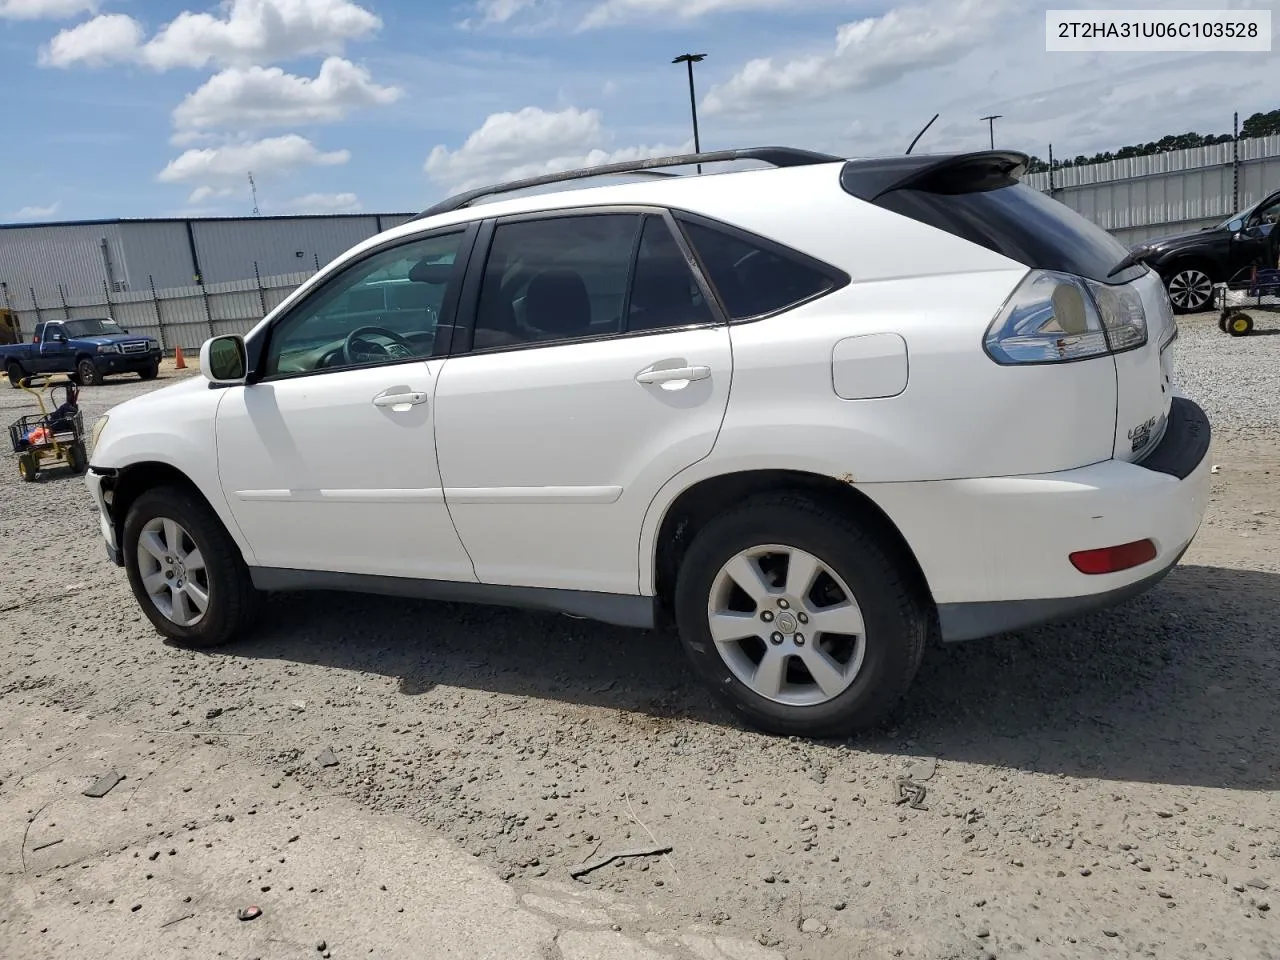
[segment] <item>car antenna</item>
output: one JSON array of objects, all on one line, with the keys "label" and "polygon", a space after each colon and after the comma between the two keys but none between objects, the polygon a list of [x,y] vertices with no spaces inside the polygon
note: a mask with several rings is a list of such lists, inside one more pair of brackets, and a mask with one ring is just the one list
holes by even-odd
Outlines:
[{"label": "car antenna", "polygon": [[914,147],[921,137],[933,123],[938,118],[939,114],[935,113],[932,119],[923,127],[912,141],[905,153],[909,155]]}]

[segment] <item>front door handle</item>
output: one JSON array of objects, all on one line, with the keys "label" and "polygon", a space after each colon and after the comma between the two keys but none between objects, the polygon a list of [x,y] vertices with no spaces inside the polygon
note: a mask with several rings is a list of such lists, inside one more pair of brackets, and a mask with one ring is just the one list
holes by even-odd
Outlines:
[{"label": "front door handle", "polygon": [[635,380],[642,384],[652,384],[669,385],[670,390],[691,381],[705,379],[711,375],[711,367],[703,365],[692,365],[680,367],[656,369],[652,367],[645,369],[636,375]]},{"label": "front door handle", "polygon": [[373,404],[378,407],[390,408],[395,412],[406,412],[413,406],[427,402],[427,393],[416,392],[390,393],[383,393],[374,397]]}]

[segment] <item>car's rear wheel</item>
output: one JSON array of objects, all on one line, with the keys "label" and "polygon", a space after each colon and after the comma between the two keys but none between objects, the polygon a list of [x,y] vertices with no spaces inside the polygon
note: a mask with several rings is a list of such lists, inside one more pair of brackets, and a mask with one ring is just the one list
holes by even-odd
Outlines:
[{"label": "car's rear wheel", "polygon": [[6,375],[12,388],[18,388],[24,375],[22,367],[17,362],[10,362],[6,367]]},{"label": "car's rear wheel", "polygon": [[872,726],[884,719],[909,686],[919,666],[928,632],[927,606],[896,552],[860,526],[846,513],[793,494],[760,495],[710,521],[696,536],[680,567],[676,585],[675,615],[682,642],[697,672],[722,701],[753,726],[782,735],[839,736]]},{"label": "car's rear wheel", "polygon": [[1184,266],[1176,268],[1168,277],[1166,286],[1174,311],[1180,313],[1194,313],[1208,308],[1213,292],[1212,278],[1199,266]]},{"label": "car's rear wheel", "polygon": [[191,647],[211,647],[230,641],[247,628],[256,611],[258,597],[240,552],[213,511],[188,491],[175,487],[162,487],[144,493],[131,505],[124,526],[122,541],[126,570],[135,598],[158,631],[169,640]]},{"label": "car's rear wheel", "polygon": [[100,385],[103,380],[102,375],[96,365],[91,359],[85,358],[78,362],[76,369],[76,374],[80,384],[87,386],[93,386]]}]

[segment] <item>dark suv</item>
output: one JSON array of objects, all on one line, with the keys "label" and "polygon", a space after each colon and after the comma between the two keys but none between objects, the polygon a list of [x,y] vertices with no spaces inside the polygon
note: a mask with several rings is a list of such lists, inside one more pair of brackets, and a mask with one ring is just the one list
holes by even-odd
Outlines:
[{"label": "dark suv", "polygon": [[1194,232],[1150,239],[1134,245],[1132,250],[1162,275],[1176,313],[1190,313],[1209,309],[1213,284],[1227,281],[1243,269],[1253,265],[1276,267],[1280,231],[1273,232],[1273,226],[1280,217],[1280,190],[1220,223]]}]

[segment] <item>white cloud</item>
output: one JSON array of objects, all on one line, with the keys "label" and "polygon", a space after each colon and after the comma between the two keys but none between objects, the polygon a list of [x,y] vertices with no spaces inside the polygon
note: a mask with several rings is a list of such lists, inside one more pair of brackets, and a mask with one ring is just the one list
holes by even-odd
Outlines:
[{"label": "white cloud", "polygon": [[351,154],[346,150],[322,152],[310,141],[295,133],[261,140],[188,150],[170,162],[157,176],[158,181],[164,183],[193,182],[224,186],[229,182],[245,182],[250,171],[257,177],[283,173],[305,167],[342,165],[348,162]]},{"label": "white cloud", "polygon": [[342,58],[330,57],[325,60],[315,78],[294,76],[277,67],[232,67],[212,77],[180,103],[173,113],[174,126],[187,130],[223,127],[248,128],[339,121],[352,109],[389,104],[402,96],[402,89],[376,85],[366,70]]},{"label": "white cloud", "polygon": [[47,206],[38,206],[34,205],[26,206],[18,210],[12,215],[15,220],[31,220],[46,219],[55,216],[61,207],[61,201],[56,201]]},{"label": "white cloud", "polygon": [[193,206],[198,206],[208,200],[225,198],[235,195],[238,191],[229,187],[217,188],[205,185],[196,188],[188,197],[187,204]]},{"label": "white cloud", "polygon": [[725,83],[713,87],[702,103],[708,113],[748,112],[790,101],[812,99],[887,86],[912,73],[952,62],[993,41],[993,27],[1005,14],[1003,0],[958,0],[929,6],[906,6],[838,27],[834,52],[802,56],[779,63],[768,57],[749,61]]},{"label": "white cloud", "polygon": [[184,11],[144,43],[142,24],[123,14],[102,15],[56,35],[42,54],[41,63],[62,68],[79,62],[93,67],[108,62],[140,62],[160,71],[179,67],[202,68],[212,63],[233,66],[259,65],[306,55],[342,53],[345,42],[365,38],[379,30],[383,22],[377,15],[349,0],[225,0],[225,17]]},{"label": "white cloud", "polygon": [[132,18],[123,14],[105,14],[60,32],[40,51],[39,61],[43,66],[64,67],[79,63],[93,68],[124,59],[129,59],[141,43],[144,33],[142,26]]},{"label": "white cloud", "polygon": [[[489,25],[506,23],[521,12],[533,6],[537,0],[477,0],[476,6],[480,25]],[[469,26],[475,21],[468,21]]]},{"label": "white cloud", "polygon": [[686,152],[690,146],[632,146],[608,149],[611,134],[604,128],[600,111],[579,109],[571,106],[554,113],[530,106],[514,112],[492,114],[454,151],[441,144],[433,148],[423,167],[433,180],[451,189],[458,190],[553,172],[653,156]]},{"label": "white cloud", "polygon": [[50,19],[61,19],[88,12],[95,12],[97,8],[97,0],[0,0],[0,19],[23,20]]},{"label": "white cloud", "polygon": [[282,205],[282,210],[297,214],[357,213],[363,208],[356,193],[344,192],[341,193],[311,193],[291,200]]},{"label": "white cloud", "polygon": [[652,23],[668,17],[684,20],[692,20],[714,13],[792,9],[798,6],[815,5],[811,2],[806,4],[797,0],[604,0],[588,10],[580,25],[580,29],[591,29],[629,21],[646,20]]}]

